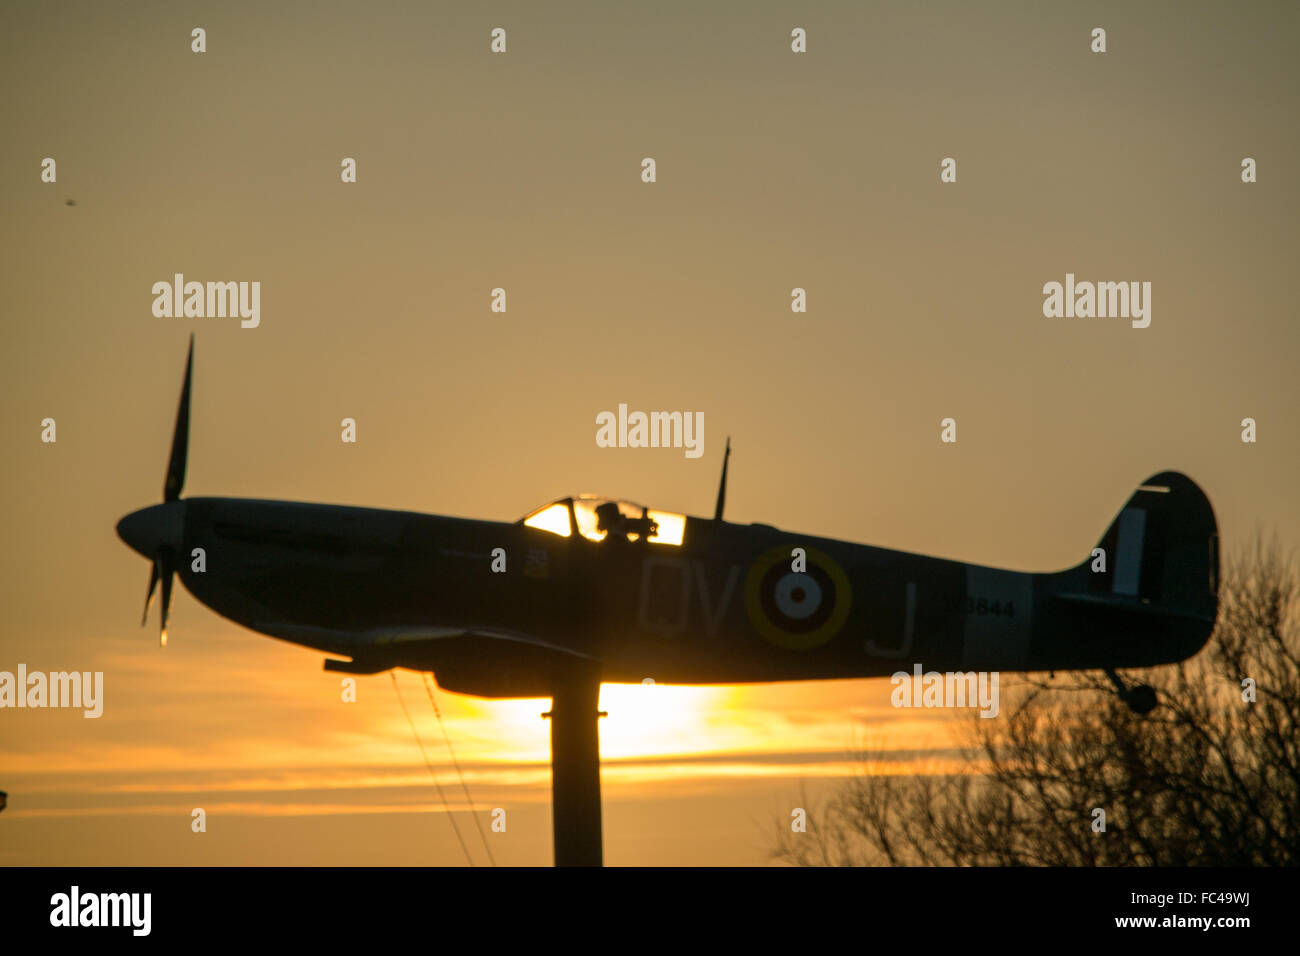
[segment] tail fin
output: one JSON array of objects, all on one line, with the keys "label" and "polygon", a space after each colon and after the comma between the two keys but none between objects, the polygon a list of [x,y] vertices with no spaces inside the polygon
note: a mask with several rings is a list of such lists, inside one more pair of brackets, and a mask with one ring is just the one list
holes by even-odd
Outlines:
[{"label": "tail fin", "polygon": [[1192,480],[1177,472],[1165,472],[1148,478],[1130,498],[1093,551],[1081,564],[1048,576],[1041,606],[1036,605],[1036,620],[1053,639],[1043,643],[1030,669],[1145,667],[1185,660],[1197,654],[1211,637],[1218,612],[1219,561],[1217,527],[1210,501]]},{"label": "tail fin", "polygon": [[1138,488],[1103,536],[1089,560],[1088,592],[1096,597],[1111,596],[1131,599],[1182,615],[1212,620],[1216,617],[1219,570],[1217,523],[1208,497],[1189,477],[1176,472],[1163,472],[1148,479]]}]

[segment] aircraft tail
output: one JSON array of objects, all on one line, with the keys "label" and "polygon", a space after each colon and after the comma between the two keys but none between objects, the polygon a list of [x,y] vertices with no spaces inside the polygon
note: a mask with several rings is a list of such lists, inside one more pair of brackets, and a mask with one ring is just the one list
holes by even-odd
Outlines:
[{"label": "aircraft tail", "polygon": [[1189,477],[1175,471],[1152,476],[1140,485],[1082,564],[1053,576],[1050,595],[1078,629],[1079,653],[1091,660],[1112,661],[1115,666],[1138,666],[1186,659],[1201,649],[1209,638],[1217,617],[1219,572],[1217,523],[1208,497]]},{"label": "aircraft tail", "polygon": [[[1159,607],[1214,617],[1217,610],[1219,566],[1217,524],[1208,497],[1189,477],[1176,472],[1166,472],[1150,477],[1137,489],[1096,546],[1105,552],[1105,570],[1089,574],[1090,592],[1135,598]],[[1091,572],[1096,557],[1090,556],[1087,563]]]}]

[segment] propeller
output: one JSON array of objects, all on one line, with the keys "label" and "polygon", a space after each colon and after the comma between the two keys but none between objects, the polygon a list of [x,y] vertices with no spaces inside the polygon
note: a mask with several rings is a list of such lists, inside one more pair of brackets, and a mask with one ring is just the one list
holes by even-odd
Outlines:
[{"label": "propeller", "polygon": [[151,566],[150,578],[142,621],[142,627],[147,623],[147,617],[159,580],[162,579],[162,602],[160,638],[160,647],[165,647],[167,643],[167,624],[170,610],[173,576],[175,568],[174,551],[170,546],[162,545]]},{"label": "propeller", "polygon": [[[177,502],[183,488],[187,461],[194,339],[191,334],[185,373],[175,424],[172,446],[163,488],[164,503]],[[176,560],[176,554],[172,545],[160,543],[152,561],[148,588],[142,621],[142,627],[146,622],[155,591],[160,580],[162,584],[162,596],[160,630],[160,647],[165,647],[167,642],[167,630]]]}]

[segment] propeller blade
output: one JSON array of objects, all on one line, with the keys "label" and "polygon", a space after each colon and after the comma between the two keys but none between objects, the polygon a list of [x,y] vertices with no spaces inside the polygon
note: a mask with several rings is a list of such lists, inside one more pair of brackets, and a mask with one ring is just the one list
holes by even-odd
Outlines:
[{"label": "propeller blade", "polygon": [[146,600],[142,617],[141,625],[144,626],[147,621],[147,616],[152,602],[159,576],[158,567],[156,562],[151,562],[151,573]]},{"label": "propeller blade", "polygon": [[160,640],[160,647],[165,647],[167,642],[167,627],[170,609],[174,568],[174,557],[171,547],[164,547],[159,550],[158,562],[161,566],[162,594]]},{"label": "propeller blade", "polygon": [[179,402],[169,463],[164,486],[164,502],[170,502],[179,499],[184,482],[187,461],[193,350],[194,338],[192,333],[190,342],[184,381]]}]

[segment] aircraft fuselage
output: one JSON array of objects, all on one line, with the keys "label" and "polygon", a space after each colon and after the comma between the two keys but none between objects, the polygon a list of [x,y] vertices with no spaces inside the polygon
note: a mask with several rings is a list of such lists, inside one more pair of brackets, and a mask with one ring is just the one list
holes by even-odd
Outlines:
[{"label": "aircraft fuselage", "polygon": [[1098,574],[1093,559],[1057,573],[1020,573],[750,525],[687,517],[679,545],[612,535],[600,542],[525,525],[364,508],[230,498],[190,498],[139,511],[122,521],[121,536],[144,555],[171,546],[183,584],[201,603],[248,628],[353,660],[362,673],[396,666],[434,671],[443,687],[487,697],[546,696],[554,673],[571,659],[589,660],[602,681],[713,684],[883,676],[919,665],[935,671],[1010,671],[1145,666],[1185,659],[1202,647],[1213,624],[1215,605],[1211,573],[1199,595],[1184,571],[1155,559],[1183,538],[1145,521],[1146,549],[1115,521],[1110,568]]}]

